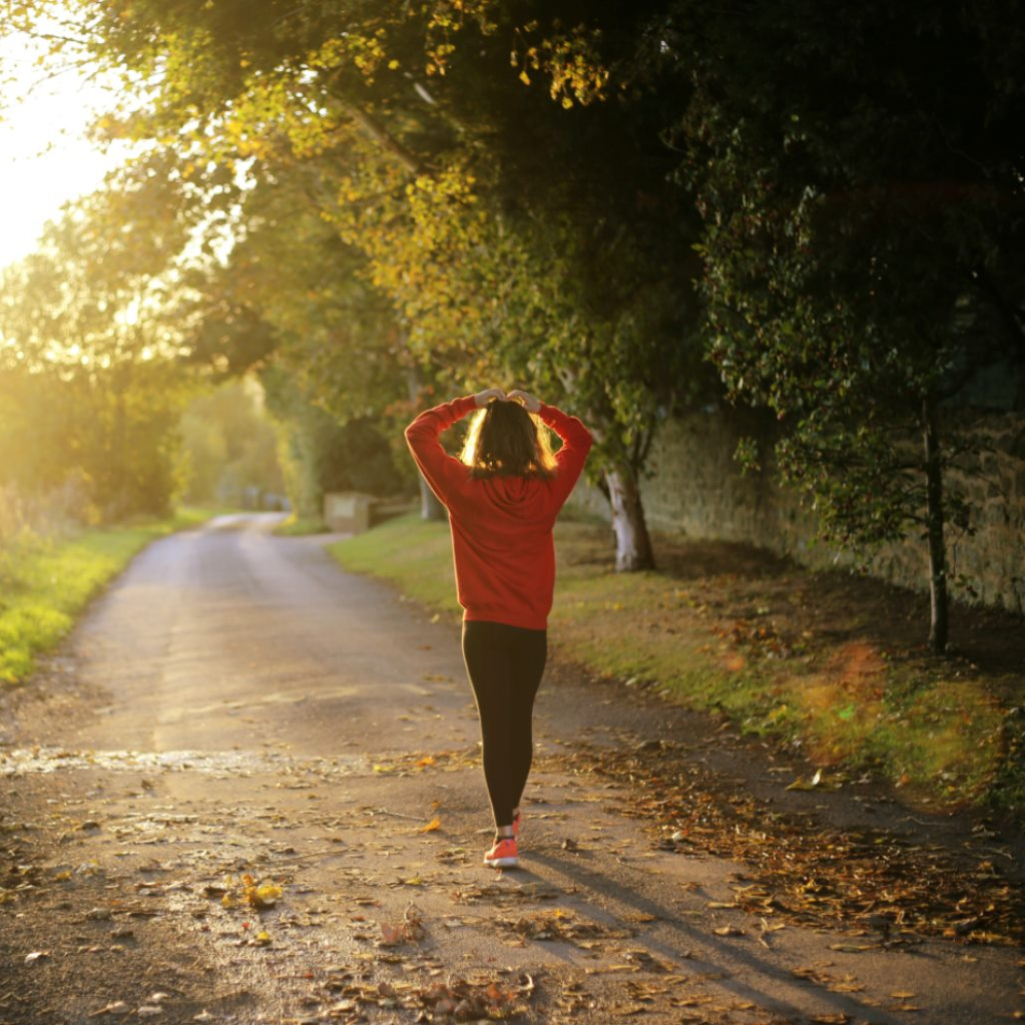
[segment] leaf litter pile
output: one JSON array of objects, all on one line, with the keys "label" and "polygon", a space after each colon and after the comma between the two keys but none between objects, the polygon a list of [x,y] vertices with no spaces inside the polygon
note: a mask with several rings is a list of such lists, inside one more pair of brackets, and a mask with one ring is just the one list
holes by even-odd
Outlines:
[{"label": "leaf litter pile", "polygon": [[628,750],[575,745],[573,751],[546,759],[546,768],[560,768],[626,785],[619,801],[625,814],[655,824],[660,849],[682,853],[700,852],[741,861],[752,871],[734,879],[734,907],[765,918],[771,916],[806,925],[838,925],[863,931],[868,943],[837,946],[850,951],[915,942],[915,936],[938,935],[967,943],[1010,944],[1025,942],[1025,889],[1020,880],[1007,877],[998,859],[1006,852],[981,846],[961,857],[937,845],[919,845],[880,829],[834,829],[816,822],[813,814],[781,813],[746,793],[724,793],[707,771],[690,761],[686,751],[666,742],[649,742]]},{"label": "leaf litter pile", "polygon": [[403,981],[372,983],[346,983],[339,987],[340,998],[326,1013],[328,1019],[357,1022],[366,1020],[365,1013],[372,1008],[413,1010],[418,1012],[415,1022],[463,1022],[500,1021],[518,1018],[527,1013],[527,1005],[535,989],[535,983],[530,975],[524,973],[511,980],[497,979],[488,976],[466,978],[453,974],[447,980],[426,983]]},{"label": "leaf litter pile", "polygon": [[516,937],[518,944],[525,945],[528,940],[539,941],[560,941],[572,944],[583,949],[602,949],[606,940],[630,938],[635,935],[634,930],[617,928],[593,921],[585,921],[571,911],[560,907],[553,910],[522,915],[513,919],[502,917],[494,919],[499,929]]}]

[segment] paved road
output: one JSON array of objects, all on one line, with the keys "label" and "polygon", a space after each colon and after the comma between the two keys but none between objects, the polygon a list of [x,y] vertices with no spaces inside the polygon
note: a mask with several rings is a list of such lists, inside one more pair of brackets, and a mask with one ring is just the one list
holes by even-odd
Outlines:
[{"label": "paved road", "polygon": [[864,940],[864,932],[766,921],[734,907],[741,863],[663,850],[640,820],[623,815],[625,787],[573,769],[563,755],[579,739],[613,748],[670,738],[721,771],[747,774],[753,787],[779,789],[779,779],[760,771],[749,751],[692,734],[701,723],[655,699],[563,675],[542,690],[538,716],[539,766],[530,791],[523,871],[494,875],[479,864],[490,833],[476,754],[477,728],[452,623],[436,623],[378,583],[342,573],[323,551],[324,538],[275,538],[272,516],[231,517],[154,543],[93,608],[71,640],[28,689],[7,702],[0,725],[0,769],[8,778],[0,810],[6,874],[0,897],[0,1023],[66,1023],[150,1017],[166,1022],[483,1020],[522,1007],[523,1020],[538,1022],[849,1022],[996,1023],[1023,1010],[1018,952],[936,940],[892,950]]}]

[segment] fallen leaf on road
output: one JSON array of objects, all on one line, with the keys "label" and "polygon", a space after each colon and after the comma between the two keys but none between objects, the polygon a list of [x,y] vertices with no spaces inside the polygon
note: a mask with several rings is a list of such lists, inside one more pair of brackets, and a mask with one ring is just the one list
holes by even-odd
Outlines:
[{"label": "fallen leaf on road", "polygon": [[50,951],[36,951],[28,954],[25,958],[25,964],[31,964],[43,959],[47,959],[51,957]]},{"label": "fallen leaf on road", "polygon": [[619,928],[594,921],[583,921],[574,912],[560,908],[553,911],[538,912],[513,920],[497,918],[496,925],[523,938],[538,941],[551,941],[555,940],[572,943],[584,949],[595,949],[597,945],[586,941],[597,939],[620,939],[634,937],[635,931],[628,928]]},{"label": "fallen leaf on road", "polygon": [[89,1017],[94,1018],[109,1014],[116,1015],[122,1015],[129,1014],[131,1009],[124,1001],[117,1001],[111,1003],[100,1009],[90,1014]]},{"label": "fallen leaf on road", "polygon": [[[733,794],[724,801],[717,778],[685,755],[671,750],[652,753],[642,750],[616,751],[576,742],[571,752],[543,757],[544,771],[563,771],[625,786],[621,799],[625,813],[647,821],[658,834],[655,849],[702,851],[748,863],[750,870],[747,880],[759,888],[749,894],[737,893],[737,902],[742,909],[802,924],[838,923],[846,926],[863,914],[884,918],[892,924],[886,948],[920,943],[924,935],[948,935],[963,943],[1004,944],[1025,939],[1025,918],[1021,914],[1020,885],[1010,885],[999,865],[987,860],[985,872],[959,863],[956,855],[942,848],[905,842],[900,835],[869,827],[842,830],[820,823],[812,810],[780,813],[752,795]],[[669,841],[670,832],[686,835],[685,849]],[[814,790],[825,790],[831,783],[820,776]],[[812,787],[815,776],[803,783]]]},{"label": "fallen leaf on road", "polygon": [[265,883],[257,885],[248,885],[246,889],[246,901],[252,906],[260,909],[273,907],[283,894],[282,887],[271,883]]},{"label": "fallen leaf on road", "polygon": [[715,935],[726,937],[746,936],[744,930],[728,925],[713,929]]},{"label": "fallen leaf on road", "polygon": [[426,825],[421,828],[418,832],[427,833],[437,831],[441,828],[441,821],[440,817],[435,817]]},{"label": "fallen leaf on road", "polygon": [[804,777],[799,777],[784,789],[791,791],[810,791],[818,789],[825,790],[835,790],[840,788],[842,784],[836,781],[830,781],[824,778],[821,769],[816,771],[811,780],[805,780]]},{"label": "fallen leaf on road", "polygon": [[379,923],[382,939],[377,942],[377,947],[392,947],[408,942],[418,942],[423,939],[426,934],[422,920],[422,915],[417,908],[411,905],[404,914],[403,919],[400,923]]}]

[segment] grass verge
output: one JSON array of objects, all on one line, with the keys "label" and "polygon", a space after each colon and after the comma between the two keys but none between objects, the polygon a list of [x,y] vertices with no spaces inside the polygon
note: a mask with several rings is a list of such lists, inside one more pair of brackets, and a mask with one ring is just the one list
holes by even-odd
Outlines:
[{"label": "grass verge", "polygon": [[184,507],[168,518],[112,527],[84,529],[54,540],[26,534],[16,543],[0,552],[0,685],[11,687],[22,683],[32,671],[36,656],[53,648],[65,636],[91,598],[116,575],[152,540],[199,524],[222,511]]},{"label": "grass verge", "polygon": [[301,518],[292,513],[275,528],[274,533],[281,536],[304,536],[329,532],[330,527],[320,518]]},{"label": "grass verge", "polygon": [[[598,674],[649,684],[692,708],[723,714],[748,733],[768,737],[799,752],[824,771],[795,785],[827,789],[853,772],[885,779],[903,790],[909,803],[944,809],[992,801],[1016,816],[1022,813],[1025,749],[1015,741],[1015,708],[1025,703],[1022,675],[984,668],[972,657],[933,659],[920,649],[918,612],[907,610],[908,595],[877,582],[853,581],[849,575],[809,573],[743,546],[659,540],[666,570],[626,575],[614,573],[607,528],[571,520],[556,527],[560,577],[549,629],[555,655]],[[407,596],[443,615],[458,620],[447,526],[408,515],[329,547],[344,568],[388,580]]]}]

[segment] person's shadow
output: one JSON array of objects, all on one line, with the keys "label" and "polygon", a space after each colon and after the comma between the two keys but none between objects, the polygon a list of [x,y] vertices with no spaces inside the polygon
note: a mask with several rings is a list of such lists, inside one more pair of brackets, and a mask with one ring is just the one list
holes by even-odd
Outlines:
[{"label": "person's shadow", "polygon": [[[566,904],[584,904],[591,919],[614,930],[629,926],[601,905],[617,905],[635,914],[653,919],[647,935],[638,930],[630,942],[674,974],[683,974],[699,983],[711,984],[727,999],[756,1005],[758,1010],[793,1020],[805,1020],[809,1014],[823,1015],[822,1004],[828,1005],[831,1014],[850,1016],[848,1020],[870,1020],[875,1025],[900,1025],[906,1021],[853,994],[835,992],[820,986],[811,987],[795,978],[783,952],[773,955],[771,948],[762,953],[752,949],[753,937],[721,938],[681,917],[669,904],[669,891],[664,902],[656,901],[594,867],[586,850],[566,852],[543,843],[537,848],[531,847],[528,864],[544,867],[535,873],[522,862],[513,875],[518,883],[538,882],[563,892],[568,886],[576,891],[566,896]],[[966,1004],[963,1020],[956,1007],[946,1005],[951,1021],[972,1020],[974,1005]],[[600,903],[589,894],[600,895]],[[908,956],[907,952],[888,956]]]}]

